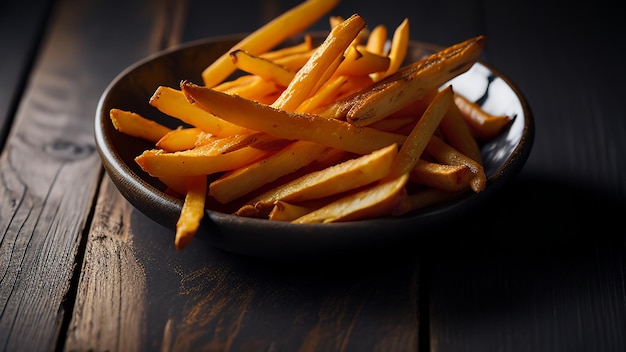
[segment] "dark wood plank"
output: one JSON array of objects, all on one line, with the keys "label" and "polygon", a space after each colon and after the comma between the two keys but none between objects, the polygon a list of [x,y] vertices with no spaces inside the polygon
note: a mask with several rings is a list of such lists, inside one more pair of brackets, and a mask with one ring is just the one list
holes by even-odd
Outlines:
[{"label": "dark wood plank", "polygon": [[[3,56],[0,60],[0,144],[4,144],[4,138],[8,131],[16,107],[23,89],[26,84],[27,77],[37,50],[40,39],[43,35],[52,1],[48,0],[38,0],[29,2],[19,1],[3,2],[0,6],[0,52]],[[28,16],[23,15],[28,12]]]},{"label": "dark wood plank", "polygon": [[[625,32],[618,27],[610,6],[601,2],[586,6],[572,5],[565,16],[560,8],[536,1],[514,2],[487,1],[477,3],[474,11],[480,20],[478,27],[489,37],[486,53],[487,62],[508,75],[528,98],[536,120],[536,136],[532,155],[517,180],[484,208],[460,220],[465,228],[441,242],[428,261],[431,347],[433,351],[620,351],[626,350],[626,291],[623,284],[626,261],[621,214],[626,205],[625,164],[621,161],[624,150],[623,136],[626,131],[623,104],[615,96],[626,76],[621,63],[618,43]],[[443,26],[453,26],[445,17],[438,17]]]},{"label": "dark wood plank", "polygon": [[[0,227],[2,235],[0,242],[0,346],[7,350],[55,350],[59,335],[73,305],[71,285],[81,247],[80,242],[102,173],[93,138],[93,119],[99,96],[110,81],[122,68],[144,56],[160,41],[154,28],[163,25],[154,13],[160,10],[152,1],[138,2],[86,2],[69,0],[60,3],[54,9],[46,35],[15,120],[10,138],[0,160],[0,205]],[[127,39],[134,44],[121,49],[119,43]],[[18,17],[24,17],[28,13],[25,9]]]},{"label": "dark wood plank", "polygon": [[86,258],[67,346],[67,350],[235,350],[239,351],[276,350],[362,350],[364,346],[372,350],[416,350],[418,345],[416,305],[418,285],[415,259],[409,256],[383,263],[365,258],[352,262],[276,262],[251,259],[219,251],[209,246],[201,234],[190,246],[177,252],[173,245],[173,232],[149,220],[123,200],[110,182],[104,182],[86,251]]}]

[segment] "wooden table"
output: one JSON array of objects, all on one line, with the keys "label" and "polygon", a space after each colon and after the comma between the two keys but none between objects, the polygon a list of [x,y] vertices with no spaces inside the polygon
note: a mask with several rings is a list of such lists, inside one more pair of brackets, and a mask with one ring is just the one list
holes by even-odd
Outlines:
[{"label": "wooden table", "polygon": [[[626,31],[616,9],[598,2],[553,9],[540,1],[387,1],[381,2],[343,1],[332,13],[344,16],[357,12],[370,23],[395,27],[407,15],[413,38],[446,46],[478,34],[488,35],[485,61],[508,75],[527,97],[536,120],[536,136],[531,156],[517,178],[486,205],[442,229],[442,236],[424,235],[416,228],[416,242],[399,249],[374,251],[367,256],[324,261],[289,262],[262,260],[222,252],[197,239],[181,252],[173,248],[173,229],[161,227],[133,208],[120,194],[102,169],[92,135],[97,101],[108,83],[128,65],[160,49],[179,43],[215,35],[250,32],[298,2],[292,1],[221,2],[218,10],[210,1],[122,1],[35,0],[4,2],[0,7],[0,346],[5,351],[134,351],[138,350],[283,351],[626,351],[626,272],[624,211],[626,203],[626,111],[624,103],[626,72],[621,49]],[[328,28],[324,20],[316,28]]]}]

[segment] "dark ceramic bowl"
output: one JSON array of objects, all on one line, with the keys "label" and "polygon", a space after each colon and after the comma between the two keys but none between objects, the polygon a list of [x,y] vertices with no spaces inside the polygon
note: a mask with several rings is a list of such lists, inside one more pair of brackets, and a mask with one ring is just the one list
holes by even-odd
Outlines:
[{"label": "dark ceramic bowl", "polygon": [[[533,119],[528,105],[520,91],[506,76],[480,61],[468,71],[452,80],[456,91],[475,101],[479,99],[484,109],[493,114],[506,114],[515,118],[512,124],[497,137],[482,146],[482,156],[488,180],[486,189],[479,193],[470,192],[449,203],[400,217],[373,219],[340,223],[305,225],[241,217],[206,209],[206,215],[196,236],[225,251],[263,258],[297,258],[340,253],[359,248],[365,249],[418,236],[426,236],[465,211],[472,209],[495,193],[521,169],[529,156],[534,136]],[[204,68],[234,45],[242,37],[238,35],[208,39],[187,43],[155,54],[132,65],[118,75],[104,91],[98,105],[95,117],[95,139],[105,170],[124,197],[139,210],[155,221],[174,231],[182,205],[182,201],[164,193],[164,185],[141,170],[133,159],[143,151],[153,147],[150,143],[127,136],[115,130],[109,118],[110,108],[117,108],[133,111],[172,127],[175,120],[150,106],[148,100],[159,85],[177,87],[183,78],[202,85],[200,74]],[[407,61],[414,61],[438,49],[435,45],[411,41]]]}]

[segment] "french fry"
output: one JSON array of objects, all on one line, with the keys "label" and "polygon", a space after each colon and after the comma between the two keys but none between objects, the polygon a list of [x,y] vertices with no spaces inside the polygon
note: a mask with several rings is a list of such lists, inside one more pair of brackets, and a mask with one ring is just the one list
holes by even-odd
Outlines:
[{"label": "french fry", "polygon": [[449,165],[432,162],[421,159],[417,161],[414,167],[410,172],[409,181],[431,187],[451,191],[456,191],[469,189],[471,180],[474,178],[474,175],[466,165]]},{"label": "french fry", "polygon": [[452,165],[466,165],[474,175],[470,183],[472,189],[476,192],[481,192],[486,186],[487,179],[482,165],[471,158],[461,153],[436,136],[432,136],[426,147],[426,151],[432,156],[440,162]]},{"label": "french fry", "polygon": [[209,194],[218,201],[223,204],[230,202],[251,192],[268,183],[277,179],[282,176],[296,171],[312,162],[323,153],[326,148],[325,146],[315,143],[303,141],[297,141],[257,162],[254,162],[226,174],[211,183],[209,187]]},{"label": "french fry", "polygon": [[454,101],[468,124],[474,136],[480,140],[488,140],[494,137],[501,132],[502,129],[512,121],[511,117],[504,115],[492,115],[483,110],[479,105],[468,100],[464,97],[456,93]]},{"label": "french fry", "polygon": [[452,86],[448,86],[438,93],[402,145],[394,161],[389,177],[395,178],[403,174],[407,174],[414,168],[415,164],[419,159],[449,107],[453,102],[453,93]]},{"label": "french fry", "polygon": [[406,56],[409,39],[409,19],[405,18],[396,29],[392,38],[391,47],[388,56],[390,60],[388,67],[384,72],[376,71],[373,75],[374,81],[378,81],[395,73],[401,66]]},{"label": "french fry", "polygon": [[[482,157],[478,143],[471,130],[458,107],[456,103],[452,103],[449,108],[440,124],[440,128],[450,145],[463,154],[482,164]],[[455,92],[455,100],[457,96]]]},{"label": "french fry", "polygon": [[341,198],[292,221],[292,223],[304,224],[309,223],[325,223],[345,221],[351,221],[365,218],[378,217],[392,214],[392,210],[396,208],[401,201],[402,197],[406,196],[404,188],[408,180],[408,173],[395,178],[382,180],[364,189]]},{"label": "french fry", "polygon": [[250,74],[256,75],[266,80],[275,82],[283,86],[288,86],[295,76],[295,72],[290,71],[284,67],[279,65],[272,61],[261,57],[253,55],[241,49],[230,52],[231,59],[237,68]]},{"label": "french fry", "polygon": [[249,130],[220,119],[190,104],[180,90],[164,86],[158,86],[148,102],[162,112],[209,133],[218,136],[227,136],[250,132]]},{"label": "french fry", "polygon": [[268,220],[281,221],[291,221],[296,219],[318,208],[313,207],[293,204],[287,202],[281,201],[277,201],[272,208],[268,216]]},{"label": "french fry", "polygon": [[280,57],[273,60],[276,64],[282,66],[291,71],[295,72],[302,68],[310,59],[315,51],[316,50],[311,50],[307,52],[289,54],[283,57]]},{"label": "french fry", "polygon": [[390,114],[401,109],[415,100],[420,99],[430,92],[452,78],[468,70],[477,60],[485,45],[486,37],[482,36],[477,36],[446,48],[402,68],[395,73],[377,82],[369,89],[329,105],[323,110],[316,111],[316,113],[325,116],[345,116],[347,121],[357,126],[365,126],[384,118]]},{"label": "french fry", "polygon": [[391,66],[391,60],[388,56],[383,56],[367,51],[364,46],[350,46],[347,50],[344,59],[335,71],[335,75],[362,76],[382,72],[386,72]]},{"label": "french fry", "polygon": [[331,196],[375,182],[387,176],[397,153],[397,146],[394,144],[363,156],[345,161],[315,172],[312,172],[272,189],[246,202],[254,205],[256,209],[271,207],[276,201],[284,201],[294,203]]},{"label": "french fry", "polygon": [[211,139],[213,136],[197,128],[182,128],[180,127],[167,133],[155,143],[156,147],[169,152],[185,150],[190,149]]},{"label": "french fry", "polygon": [[199,107],[233,123],[250,129],[267,133],[278,138],[307,140],[331,147],[360,154],[366,154],[395,143],[402,144],[406,136],[380,131],[366,127],[356,127],[347,122],[309,114],[301,114],[290,112],[213,90],[184,80],[180,86],[191,104]]},{"label": "french fry", "polygon": [[312,36],[309,34],[305,34],[302,42],[291,46],[285,47],[262,53],[259,56],[264,59],[272,61],[293,55],[305,53],[309,52],[314,49],[314,46]]},{"label": "french fry", "polygon": [[171,129],[156,122],[148,119],[136,113],[115,108],[110,110],[110,118],[115,129],[125,134],[155,143],[165,135],[171,131]]},{"label": "french fry", "polygon": [[293,111],[319,87],[319,85],[331,76],[339,64],[343,54],[354,39],[365,26],[365,20],[356,14],[350,17],[333,28],[324,41],[315,51],[311,57],[307,62],[297,73],[286,89],[281,94],[272,106],[276,108],[289,111]]},{"label": "french fry", "polygon": [[341,88],[348,80],[348,76],[338,76],[319,89],[316,93],[305,100],[296,108],[295,112],[307,112],[312,111],[321,106],[332,102],[336,95],[338,95]]},{"label": "french fry", "polygon": [[187,246],[195,235],[199,227],[201,221],[205,213],[206,187],[207,177],[203,175],[201,176],[186,177],[185,182],[187,186],[187,190],[180,215],[176,224],[175,243],[176,249],[180,250]]},{"label": "french fry", "polygon": [[244,147],[228,153],[216,153],[210,148],[204,148],[207,146],[203,146],[193,149],[169,153],[162,150],[147,150],[134,159],[141,168],[152,176],[157,177],[171,175],[190,176],[209,175],[217,172],[230,171],[245,166],[270,154],[268,151],[250,147]]},{"label": "french fry", "polygon": [[232,47],[229,51],[225,53],[203,70],[202,75],[205,87],[213,87],[220,83],[236,70],[230,58],[229,52],[238,49],[243,49],[253,54],[258,55],[269,50],[281,43],[286,39],[309,27],[336,6],[340,0],[307,0],[283,13],[244,38]]},{"label": "french fry", "polygon": [[387,28],[384,24],[379,24],[372,29],[368,37],[366,44],[366,48],[369,52],[383,56],[386,55],[385,50],[385,46],[387,39]]}]

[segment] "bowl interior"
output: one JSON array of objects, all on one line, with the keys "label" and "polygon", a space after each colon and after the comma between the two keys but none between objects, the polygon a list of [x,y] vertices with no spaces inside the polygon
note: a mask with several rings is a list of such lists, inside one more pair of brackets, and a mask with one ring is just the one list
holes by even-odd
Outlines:
[{"label": "bowl interior", "polygon": [[[367,247],[384,241],[414,236],[417,232],[426,233],[438,224],[487,198],[520,170],[528,157],[533,142],[534,128],[530,110],[523,96],[518,89],[506,76],[480,61],[468,71],[449,82],[457,91],[473,101],[478,101],[487,112],[494,114],[505,114],[514,117],[513,123],[496,138],[482,145],[481,150],[488,183],[484,191],[476,194],[469,192],[453,202],[396,218],[371,219],[342,223],[301,225],[257,219],[243,218],[208,209],[199,232],[196,236],[221,249],[246,255],[269,257],[299,256],[303,254],[341,251],[356,246]],[[115,131],[109,117],[110,108],[117,108],[132,111],[173,128],[181,123],[149,106],[148,101],[158,86],[179,87],[180,80],[187,79],[198,84],[202,83],[200,75],[203,69],[234,45],[243,36],[235,35],[190,42],[155,54],[132,65],[118,75],[105,90],[98,104],[95,119],[96,144],[106,171],[122,194],[138,209],[152,219],[173,231],[183,202],[164,193],[164,185],[148,175],[134,162],[134,158],[154,145]],[[412,62],[438,49],[435,45],[412,41],[406,62]],[[321,34],[316,34],[317,41],[325,37]]]}]

